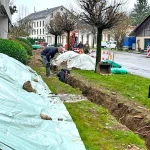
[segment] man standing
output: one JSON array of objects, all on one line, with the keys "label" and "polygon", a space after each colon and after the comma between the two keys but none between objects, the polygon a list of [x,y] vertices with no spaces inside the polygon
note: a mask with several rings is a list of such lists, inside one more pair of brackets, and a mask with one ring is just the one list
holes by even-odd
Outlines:
[{"label": "man standing", "polygon": [[62,52],[64,50],[63,47],[57,47],[59,48],[55,47],[47,47],[41,52],[41,56],[44,66],[45,64],[46,70],[46,76],[49,77],[50,75],[50,64],[52,58],[53,60],[53,56],[54,57],[56,53]]},{"label": "man standing", "polygon": [[80,49],[84,48],[83,47],[83,45],[81,41],[80,42],[77,47]]},{"label": "man standing", "polygon": [[87,54],[89,53],[90,47],[88,43],[88,42],[87,40],[84,46],[84,53]]}]

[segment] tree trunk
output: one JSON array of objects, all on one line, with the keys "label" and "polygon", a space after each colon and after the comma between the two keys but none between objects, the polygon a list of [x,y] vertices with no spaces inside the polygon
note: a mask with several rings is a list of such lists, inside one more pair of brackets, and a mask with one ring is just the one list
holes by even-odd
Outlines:
[{"label": "tree trunk", "polygon": [[97,45],[96,58],[95,71],[96,74],[96,68],[97,64],[101,61],[101,47],[102,33],[103,29],[101,28],[97,28],[97,32],[98,30],[97,35]]},{"label": "tree trunk", "polygon": [[66,33],[69,34],[67,36],[67,38],[68,50],[72,49],[70,47],[70,31]]},{"label": "tree trunk", "polygon": [[57,47],[57,35],[55,35],[55,47]]},{"label": "tree trunk", "polygon": [[93,39],[92,48],[94,48],[95,39],[95,35],[93,33]]}]

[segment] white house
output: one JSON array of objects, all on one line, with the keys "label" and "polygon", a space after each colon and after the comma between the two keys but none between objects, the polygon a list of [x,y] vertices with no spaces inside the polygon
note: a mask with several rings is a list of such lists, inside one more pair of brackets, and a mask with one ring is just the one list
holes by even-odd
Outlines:
[{"label": "white house", "polygon": [[[56,7],[48,9],[41,11],[35,12],[26,17],[27,19],[32,20],[32,25],[33,29],[31,33],[30,32],[30,37],[34,39],[45,39],[46,42],[52,44],[54,44],[55,36],[51,34],[47,33],[46,26],[49,22],[56,14],[58,12],[66,12],[67,9],[62,6],[57,6],[59,7]],[[65,44],[66,42],[66,36],[64,35],[65,36],[58,37],[58,43],[62,43]]]},{"label": "white house", "polygon": [[[34,39],[45,39],[46,42],[52,44],[54,44],[55,40],[55,36],[51,34],[47,33],[46,26],[51,19],[53,19],[53,18],[57,12],[64,12],[68,11],[65,7],[61,6],[57,6],[59,7],[56,7],[48,9],[41,11],[35,12],[26,17],[28,19],[32,21],[32,25],[33,29],[31,33],[30,32],[30,37]],[[91,31],[87,32],[89,31],[83,33],[82,31],[76,30],[75,29],[77,39],[77,43],[78,42],[82,41],[83,44],[87,42],[85,41],[89,41],[89,45],[92,46],[93,44],[93,37],[94,39],[94,45],[96,45],[96,35],[93,36],[90,32]],[[111,36],[110,31],[106,30],[103,33],[103,38],[102,36],[103,41],[109,41],[114,39]],[[65,34],[63,35],[58,37],[58,43],[63,43],[61,44],[65,45],[67,41],[67,38]]]},{"label": "white house", "polygon": [[[90,31],[88,32],[89,31],[85,32],[79,31],[78,33],[79,37],[78,41],[81,41],[83,44],[87,42],[85,41],[88,41],[90,46],[92,46],[93,44],[94,41],[94,47],[95,45],[96,47],[97,39],[96,33],[94,36]],[[113,41],[114,39],[113,35],[112,35],[110,30],[104,30],[102,34],[102,41]]]},{"label": "white house", "polygon": [[9,22],[10,24],[12,19],[12,14],[16,11],[16,7],[15,6],[13,7],[9,6],[10,0],[0,0],[0,38],[7,38],[8,30],[9,26]]}]

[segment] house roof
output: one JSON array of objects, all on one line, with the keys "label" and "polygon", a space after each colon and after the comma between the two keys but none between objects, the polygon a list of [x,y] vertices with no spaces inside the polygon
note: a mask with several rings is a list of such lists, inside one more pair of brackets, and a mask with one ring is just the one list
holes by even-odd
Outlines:
[{"label": "house roof", "polygon": [[132,35],[136,35],[136,32],[139,31],[139,30],[142,26],[150,17],[150,14],[146,19],[133,30],[130,34],[132,37]]},{"label": "house roof", "polygon": [[33,13],[27,16],[26,18],[30,20],[35,20],[43,18],[45,18],[52,12],[56,10],[61,7],[62,7],[64,6],[59,6],[57,7],[56,7],[44,10]]}]

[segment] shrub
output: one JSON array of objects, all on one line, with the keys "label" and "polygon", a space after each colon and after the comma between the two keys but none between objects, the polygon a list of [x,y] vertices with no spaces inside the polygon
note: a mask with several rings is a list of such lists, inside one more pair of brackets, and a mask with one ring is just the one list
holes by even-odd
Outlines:
[{"label": "shrub", "polygon": [[45,42],[45,39],[35,39],[28,37],[27,40],[33,45],[36,43],[34,42],[38,42],[39,44],[40,41]]},{"label": "shrub", "polygon": [[32,48],[32,44],[26,39],[22,38],[15,38],[18,40],[23,42],[27,44]]},{"label": "shrub", "polygon": [[[63,48],[63,44],[59,43],[57,43],[57,47],[58,47],[62,46]],[[51,44],[53,45],[49,45],[51,46],[55,46],[55,44]]]},{"label": "shrub", "polygon": [[28,55],[32,56],[32,48],[27,44],[21,41],[16,41],[19,43],[24,47]]},{"label": "shrub", "polygon": [[28,37],[27,39],[32,45],[35,44],[35,40],[32,38]]},{"label": "shrub", "polygon": [[20,44],[14,41],[4,39],[0,39],[0,53],[2,53],[14,58],[15,59],[16,59],[21,62],[25,64],[26,64],[27,58],[27,53],[24,47]]}]

